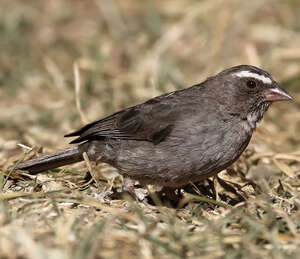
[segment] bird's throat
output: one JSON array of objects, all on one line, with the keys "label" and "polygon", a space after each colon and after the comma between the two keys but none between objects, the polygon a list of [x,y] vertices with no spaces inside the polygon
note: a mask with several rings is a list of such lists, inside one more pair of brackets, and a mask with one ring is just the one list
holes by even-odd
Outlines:
[{"label": "bird's throat", "polygon": [[263,102],[250,112],[248,114],[244,123],[244,128],[248,131],[254,131],[258,125],[264,114],[268,109],[271,103],[267,102]]}]

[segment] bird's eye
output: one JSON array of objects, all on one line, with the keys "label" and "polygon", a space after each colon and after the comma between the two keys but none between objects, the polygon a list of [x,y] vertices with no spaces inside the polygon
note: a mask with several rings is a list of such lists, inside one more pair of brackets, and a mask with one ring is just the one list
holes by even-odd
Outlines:
[{"label": "bird's eye", "polygon": [[257,85],[255,81],[253,80],[248,80],[247,83],[247,87],[251,89],[254,89]]}]

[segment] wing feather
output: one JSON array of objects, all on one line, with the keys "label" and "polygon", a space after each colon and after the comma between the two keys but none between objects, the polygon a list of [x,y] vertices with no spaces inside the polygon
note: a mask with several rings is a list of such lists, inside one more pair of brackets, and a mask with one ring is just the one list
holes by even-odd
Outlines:
[{"label": "wing feather", "polygon": [[[175,121],[178,114],[175,114],[172,110],[172,104],[155,100],[157,97],[147,102],[121,111],[89,124],[74,132],[66,135],[65,137],[70,137],[79,136],[69,143],[78,143],[98,139],[109,138],[126,139],[150,141],[156,144],[164,140],[171,132]],[[164,97],[160,95],[160,99]]]}]

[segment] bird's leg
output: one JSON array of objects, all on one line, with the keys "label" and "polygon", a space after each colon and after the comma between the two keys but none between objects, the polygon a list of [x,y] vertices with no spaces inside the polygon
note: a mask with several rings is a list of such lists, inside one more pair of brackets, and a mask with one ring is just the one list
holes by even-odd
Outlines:
[{"label": "bird's leg", "polygon": [[133,196],[133,197],[137,197],[134,186],[135,185],[135,181],[128,177],[124,177],[123,184],[123,192],[127,192]]},{"label": "bird's leg", "polygon": [[123,183],[122,190],[123,191],[119,192],[115,189],[113,193],[110,196],[110,198],[115,199],[120,199],[122,198],[124,194],[128,194],[133,198],[135,199],[138,198],[136,194],[136,192],[134,187],[135,181],[127,177],[124,177],[123,179]]},{"label": "bird's leg", "polygon": [[138,200],[140,201],[144,200],[147,195],[148,191],[144,188],[135,188],[138,186],[135,186],[136,181],[131,179],[132,178],[125,177],[123,183],[123,193],[129,193],[133,198]]},{"label": "bird's leg", "polygon": [[124,177],[123,180],[123,185],[121,193],[116,190],[110,195],[109,196],[110,198],[115,199],[120,199],[124,198],[124,195],[130,196],[134,199],[141,201],[146,197],[147,191],[145,189],[135,186],[136,181],[128,177]]}]

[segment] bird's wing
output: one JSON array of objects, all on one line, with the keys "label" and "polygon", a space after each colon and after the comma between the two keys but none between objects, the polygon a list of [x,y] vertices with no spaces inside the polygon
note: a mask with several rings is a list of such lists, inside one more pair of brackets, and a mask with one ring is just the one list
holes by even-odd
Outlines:
[{"label": "bird's wing", "polygon": [[79,130],[65,136],[66,137],[80,136],[70,143],[78,143],[86,141],[104,138],[109,138],[126,139],[150,141],[156,144],[160,142],[168,136],[172,130],[175,121],[178,115],[174,110],[174,102],[164,102],[168,99],[168,95],[164,95],[156,98],[151,99],[147,102],[121,111],[89,124]]}]

